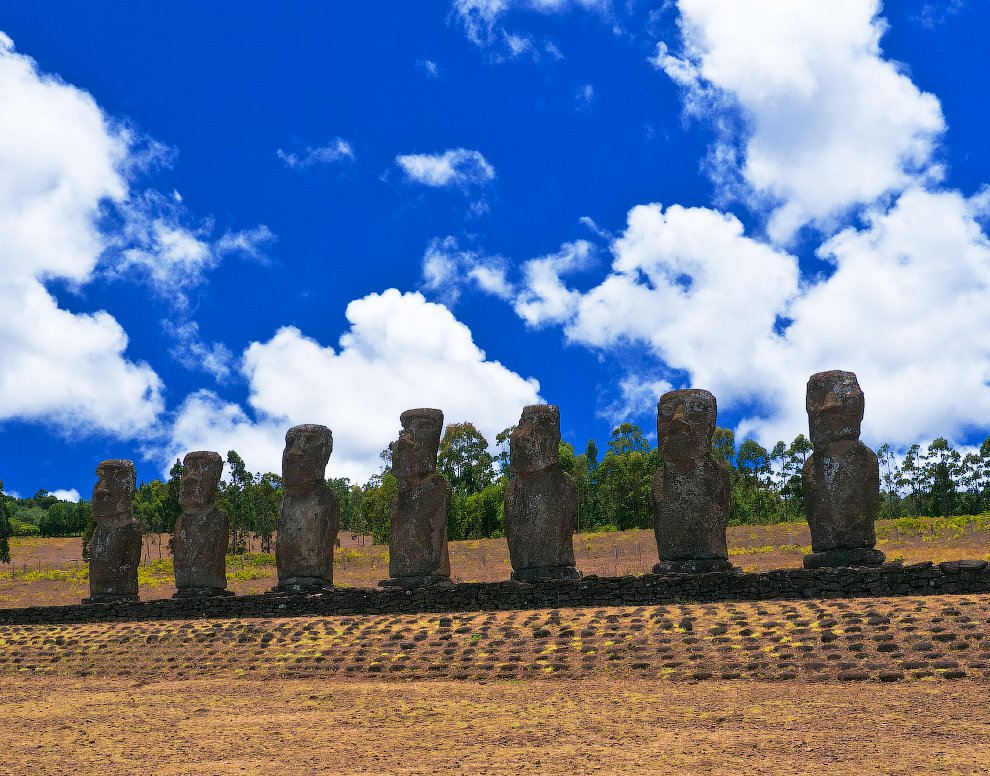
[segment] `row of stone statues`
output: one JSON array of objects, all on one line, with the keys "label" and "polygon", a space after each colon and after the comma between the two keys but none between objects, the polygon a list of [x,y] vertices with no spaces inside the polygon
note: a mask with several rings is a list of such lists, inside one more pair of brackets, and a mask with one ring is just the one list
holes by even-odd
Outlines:
[{"label": "row of stone statues", "polygon": [[[876,455],[859,440],[865,400],[854,373],[831,370],[810,377],[806,401],[813,452],[804,465],[802,477],[813,552],[804,558],[805,567],[881,565],[885,556],[875,548],[874,522],[879,506],[879,470]],[[710,452],[717,414],[716,398],[706,390],[688,389],[666,392],[659,401],[657,427],[661,464],[653,479],[654,525],[659,557],[654,573],[700,573],[732,570],[725,541],[732,499],[727,471]],[[559,465],[560,417],[555,405],[527,405],[510,437],[510,477],[504,498],[506,532],[513,579],[528,582],[577,578],[573,546],[578,504],[577,487]],[[447,517],[452,487],[435,469],[444,419],[440,409],[410,409],[400,416],[402,432],[393,446],[392,471],[399,485],[390,510],[389,577],[381,586],[413,589],[450,583],[450,567],[447,543]],[[319,425],[299,425],[288,430],[282,463],[284,493],[276,529],[277,593],[315,592],[333,584],[333,549],[339,526],[339,501],[324,477],[333,444],[330,429]],[[227,596],[225,556],[229,534],[228,519],[215,502],[223,464],[216,452],[197,451],[186,455],[180,489],[181,515],[176,524],[173,551],[177,597]],[[96,528],[90,547],[90,603],[136,598],[142,531],[130,508],[135,486],[135,469],[130,461],[112,460],[99,464],[92,505]]]}]

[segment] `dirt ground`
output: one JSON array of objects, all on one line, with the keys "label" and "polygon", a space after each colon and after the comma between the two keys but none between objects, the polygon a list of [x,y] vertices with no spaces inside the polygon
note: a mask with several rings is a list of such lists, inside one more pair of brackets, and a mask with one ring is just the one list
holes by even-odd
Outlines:
[{"label": "dirt ground", "polygon": [[[88,594],[88,577],[78,538],[60,539],[14,538],[11,545],[12,565],[0,568],[0,607],[76,603]],[[878,546],[892,560],[937,562],[967,558],[990,559],[990,532],[975,521],[961,528],[925,518],[907,532],[894,521],[877,522]],[[810,537],[806,523],[794,523],[765,526],[733,526],[728,529],[730,560],[747,572],[801,567],[803,554],[810,551]],[[653,531],[637,530],[624,532],[575,534],[574,544],[577,567],[586,574],[609,576],[648,573],[658,558]],[[388,547],[371,545],[368,538],[341,531],[341,546],[335,551],[335,584],[352,587],[372,587],[388,575]],[[510,569],[505,539],[450,542],[452,576],[455,581],[496,581],[509,578]],[[169,598],[175,590],[168,559],[167,536],[149,536],[146,546],[145,571],[140,578],[142,599]],[[264,593],[276,583],[275,564],[252,562],[250,556],[246,562],[231,557],[228,568],[228,588],[239,594]],[[158,557],[167,559],[164,568]]]},{"label": "dirt ground", "polygon": [[816,601],[780,601],[478,613],[201,620],[44,626],[0,626],[0,774],[347,774],[768,773],[847,774],[990,773],[990,594]]},{"label": "dirt ground", "polygon": [[5,678],[0,688],[4,774],[309,774],[564,773],[849,774],[986,773],[990,759],[990,724],[984,683],[851,685],[719,681],[683,684],[597,679],[476,683],[441,681],[388,682],[367,680],[281,679],[231,681],[221,678],[179,681],[58,679],[24,675]]}]

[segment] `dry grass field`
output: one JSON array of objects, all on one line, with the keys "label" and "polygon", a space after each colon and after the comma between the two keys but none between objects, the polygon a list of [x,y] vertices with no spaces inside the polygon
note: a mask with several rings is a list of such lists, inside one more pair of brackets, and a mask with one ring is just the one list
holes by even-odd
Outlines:
[{"label": "dry grass field", "polygon": [[0,702],[5,711],[3,772],[18,773],[559,773],[985,773],[990,764],[990,596],[939,597],[455,614],[1,627],[0,634]]},{"label": "dry grass field", "polygon": [[[11,545],[12,566],[0,568],[0,608],[33,605],[77,603],[88,594],[87,567],[81,559],[80,539],[14,538]],[[990,559],[990,515],[975,518],[881,521],[877,523],[878,545],[890,558],[910,562],[955,560],[965,558]],[[803,555],[810,550],[810,535],[804,522],[763,526],[730,526],[728,533],[731,561],[747,572],[800,567]],[[658,559],[653,531],[637,531],[576,534],[574,542],[577,565],[585,574],[612,576],[647,573]],[[371,545],[367,539],[341,531],[341,546],[335,554],[335,584],[353,587],[372,587],[388,575],[388,547]],[[450,546],[452,574],[455,581],[497,581],[509,578],[510,569],[505,539],[452,542]],[[145,562],[140,577],[142,599],[169,598],[175,591],[166,537],[149,537]],[[228,559],[229,589],[241,594],[266,592],[277,582],[272,557],[256,554]]]},{"label": "dry grass field", "polygon": [[[890,774],[990,772],[990,595],[764,602],[497,612],[0,627],[1,774],[313,774],[691,773],[722,774],[776,773]],[[13,549],[15,570],[0,577],[1,606],[77,602],[87,591],[85,566],[74,562],[79,540],[16,540]],[[925,522],[878,525],[883,550],[906,561],[988,557],[990,537],[984,526]],[[808,541],[806,525],[730,528],[732,559],[746,570],[799,566]],[[656,558],[650,531],[579,535],[575,541],[580,569],[604,575],[648,570]],[[504,540],[453,543],[452,562],[458,580],[495,580],[509,576]],[[344,534],[335,569],[339,584],[372,585],[387,572],[387,551]],[[262,592],[274,583],[274,569],[264,556],[230,561],[231,587],[239,592]],[[152,544],[152,563],[142,569],[142,598],[168,597],[173,590],[170,568]]]}]

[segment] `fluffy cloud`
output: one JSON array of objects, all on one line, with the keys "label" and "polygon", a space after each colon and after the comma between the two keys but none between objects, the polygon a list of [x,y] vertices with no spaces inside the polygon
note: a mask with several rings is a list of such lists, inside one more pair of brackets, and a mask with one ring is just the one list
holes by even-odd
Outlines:
[{"label": "fluffy cloud", "polygon": [[570,243],[565,243],[557,253],[527,261],[522,268],[524,278],[521,289],[514,301],[515,310],[529,325],[538,327],[548,323],[561,323],[571,319],[581,299],[580,293],[567,288],[561,278],[564,274],[584,269],[588,264],[593,252],[593,246],[583,239]]},{"label": "fluffy cloud", "polygon": [[188,307],[188,292],[204,283],[206,274],[217,267],[227,255],[236,254],[258,261],[267,261],[262,246],[276,238],[264,224],[249,230],[225,233],[215,240],[211,235],[213,228],[212,219],[206,219],[197,229],[184,226],[187,215],[180,199],[166,198],[156,191],[148,191],[131,197],[119,206],[117,223],[103,235],[108,249],[103,257],[103,274],[110,277],[123,277],[145,283],[157,294],[181,311]]},{"label": "fluffy cloud", "polygon": [[873,440],[904,444],[944,436],[963,438],[970,430],[987,428],[990,411],[990,310],[985,302],[990,294],[990,241],[977,220],[988,215],[983,198],[966,199],[957,192],[931,192],[914,188],[903,194],[892,208],[872,210],[866,228],[844,230],[822,245],[818,254],[835,266],[832,276],[809,285],[789,309],[794,321],[763,364],[773,368],[773,412],[747,420],[746,426],[763,439],[785,436],[786,429],[804,428],[804,385],[807,375],[830,367],[856,370],[868,399],[864,433]]},{"label": "fluffy cloud", "polygon": [[[831,271],[800,279],[797,258],[745,235],[737,218],[705,208],[638,206],[630,211],[626,230],[610,245],[614,258],[609,275],[586,292],[569,287],[562,276],[577,265],[564,258],[546,257],[524,263],[516,304],[517,313],[531,325],[561,324],[568,341],[604,351],[646,346],[667,369],[685,374],[682,383],[712,389],[724,407],[743,412],[738,431],[767,443],[792,437],[806,428],[804,393],[808,375],[835,367],[856,371],[867,395],[868,409],[863,431],[868,440],[902,445],[943,435],[961,438],[974,429],[986,429],[990,410],[990,307],[990,241],[979,223],[990,215],[986,193],[968,199],[953,191],[906,190],[890,209],[879,206],[868,211],[866,226],[841,231],[819,247],[818,256]],[[619,383],[619,397],[602,412],[609,420],[646,412],[650,397],[670,386],[666,380],[644,382],[629,376]]]},{"label": "fluffy cloud", "polygon": [[162,408],[161,381],[147,364],[126,359],[127,335],[108,313],[73,314],[59,308],[43,282],[59,278],[77,286],[91,278],[108,243],[98,226],[104,204],[125,204],[129,192],[125,172],[130,166],[131,134],[109,122],[90,95],[38,71],[33,60],[15,52],[8,36],[0,39],[0,162],[0,340],[4,343],[3,368],[0,372],[0,418],[46,421],[72,431],[98,429],[123,437],[139,435],[153,422]]},{"label": "fluffy cloud", "polygon": [[58,489],[50,492],[51,495],[62,501],[66,501],[74,503],[80,501],[80,494],[77,489],[71,488],[73,489]]},{"label": "fluffy cloud", "polygon": [[207,343],[201,339],[198,324],[192,320],[179,323],[164,319],[162,326],[166,334],[175,341],[169,352],[183,367],[195,371],[201,371],[211,375],[220,383],[226,382],[232,376],[233,355],[227,346],[218,342]]},{"label": "fluffy cloud", "polygon": [[318,164],[327,164],[342,161],[353,160],[355,156],[352,146],[349,142],[339,137],[324,146],[314,147],[307,146],[302,152],[287,152],[280,148],[276,150],[276,154],[290,169],[303,169]]},{"label": "fluffy cloud", "polygon": [[403,171],[408,181],[434,187],[457,186],[461,187],[486,185],[495,179],[495,169],[479,151],[458,148],[435,154],[410,154],[397,156],[395,162]]},{"label": "fluffy cloud", "polygon": [[180,309],[186,306],[186,295],[225,255],[236,253],[262,259],[260,246],[274,237],[265,226],[212,238],[213,224],[208,219],[195,228],[184,226],[187,216],[177,192],[168,197],[154,191],[131,191],[133,179],[148,168],[166,163],[174,153],[159,143],[139,138],[131,128],[106,116],[91,95],[39,70],[33,59],[16,52],[10,38],[0,33],[0,197],[0,341],[4,342],[3,367],[0,371],[0,420],[11,418],[53,424],[65,432],[106,433],[126,439],[152,435],[163,405],[161,379],[147,363],[127,359],[128,336],[109,312],[71,313],[61,308],[45,284],[57,280],[73,291],[100,275],[141,280]]},{"label": "fluffy cloud", "polygon": [[676,56],[661,42],[654,62],[685,89],[687,112],[712,119],[720,134],[710,156],[712,171],[724,194],[744,197],[759,207],[773,205],[767,231],[777,242],[785,242],[805,223],[828,228],[833,220],[855,206],[868,205],[883,195],[905,189],[924,179],[936,179],[943,173],[931,156],[945,127],[938,99],[919,90],[896,64],[884,59],[879,42],[887,25],[877,17],[880,0],[837,0],[827,5],[810,0],[679,0],[682,47]]},{"label": "fluffy cloud", "polygon": [[450,305],[455,304],[459,298],[462,286],[466,282],[489,294],[508,300],[513,298],[516,291],[507,279],[508,264],[500,257],[490,257],[476,251],[462,249],[454,236],[432,239],[425,252],[422,265],[423,273],[423,289]]},{"label": "fluffy cloud", "polygon": [[517,421],[522,406],[540,401],[537,381],[523,378],[498,362],[489,360],[474,342],[470,330],[441,305],[426,301],[420,294],[389,290],[350,302],[345,313],[351,325],[335,349],[320,344],[293,327],[283,327],[267,342],[254,342],[244,351],[242,370],[249,383],[252,415],[209,392],[190,395],[177,414],[170,443],[161,458],[166,463],[192,449],[237,450],[252,469],[279,471],[284,434],[289,426],[305,422],[324,423],[334,431],[335,449],[327,473],[362,481],[380,468],[379,453],[397,436],[399,413],[412,406],[433,406],[442,408],[448,421],[472,420],[492,442],[498,432]]}]

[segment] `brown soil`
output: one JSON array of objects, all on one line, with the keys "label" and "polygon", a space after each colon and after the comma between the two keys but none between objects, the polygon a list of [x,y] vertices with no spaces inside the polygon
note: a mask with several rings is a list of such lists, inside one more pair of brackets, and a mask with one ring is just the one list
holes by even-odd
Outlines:
[{"label": "brown soil", "polygon": [[2,773],[240,774],[627,773],[814,773],[853,774],[986,773],[990,762],[990,595],[450,614],[0,627],[0,708],[4,709]]},{"label": "brown soil", "polygon": [[[0,607],[76,603],[89,593],[78,539],[14,539],[11,546],[12,566],[5,571],[0,566]],[[906,562],[952,560],[966,558],[990,558],[990,532],[969,526],[961,529],[938,527],[937,520],[930,531],[899,532],[894,521],[877,522],[878,546],[891,559],[899,558]],[[748,572],[801,567],[803,554],[810,551],[810,535],[804,522],[766,526],[730,526],[728,533],[731,561]],[[577,565],[585,574],[612,576],[647,573],[656,561],[656,546],[652,531],[634,531],[576,535],[574,542]],[[388,575],[388,547],[371,545],[367,538],[341,531],[341,546],[335,554],[335,582],[341,586],[372,587]],[[454,581],[496,581],[508,578],[510,570],[505,539],[452,542],[449,548]],[[229,570],[229,589],[240,594],[267,592],[276,582],[274,565],[239,567],[236,562]],[[151,575],[141,586],[142,599],[169,598],[175,590],[169,572],[159,576]],[[167,537],[152,536],[147,543],[146,562],[152,563],[161,556],[168,558]],[[63,570],[66,578],[50,579],[50,570]]]},{"label": "brown soil", "polygon": [[287,680],[93,681],[10,677],[0,686],[0,703],[4,709],[4,773],[197,774],[436,774],[706,773],[711,774],[802,773],[860,774],[985,773],[990,753],[990,721],[985,704],[986,684],[836,685],[823,692],[820,686],[758,682],[675,685],[640,679],[618,683],[609,679],[547,682],[486,683]]}]

